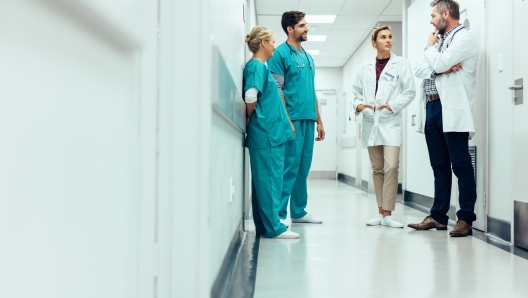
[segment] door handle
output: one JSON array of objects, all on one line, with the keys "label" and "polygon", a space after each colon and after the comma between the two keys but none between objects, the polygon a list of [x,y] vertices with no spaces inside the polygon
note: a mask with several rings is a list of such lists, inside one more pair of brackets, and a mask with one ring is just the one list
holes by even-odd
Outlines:
[{"label": "door handle", "polygon": [[416,114],[413,114],[412,117],[412,126],[415,126],[415,120]]},{"label": "door handle", "polygon": [[523,89],[523,85],[515,85],[508,88],[511,90],[521,90]]}]

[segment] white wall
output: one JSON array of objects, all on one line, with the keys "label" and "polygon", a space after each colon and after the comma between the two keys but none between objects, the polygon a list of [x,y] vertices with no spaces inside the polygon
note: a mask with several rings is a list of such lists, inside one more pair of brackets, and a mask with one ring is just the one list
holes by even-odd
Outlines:
[{"label": "white wall", "polygon": [[[512,223],[513,193],[512,160],[511,156],[512,148],[512,139],[513,119],[513,107],[511,99],[511,91],[507,89],[513,82],[513,1],[491,0],[488,4],[488,42],[488,70],[489,114],[488,124],[489,130],[489,155],[488,159],[489,165],[489,215]],[[499,73],[498,64],[498,57],[502,53],[503,65],[503,71]]]},{"label": "white wall", "polygon": [[[69,11],[53,1],[2,0],[0,12],[0,78],[3,83],[0,103],[2,144],[0,148],[1,170],[0,207],[0,297],[138,297],[140,285],[142,210],[141,143],[139,113],[140,95],[139,91],[137,46],[118,41],[131,40],[135,38],[125,32],[136,28],[115,26],[103,31],[89,21],[100,18],[102,22],[108,21],[107,15],[99,13],[107,9],[96,4],[87,5],[82,11],[71,1]],[[120,11],[137,11],[137,2],[115,4],[112,18]],[[129,18],[138,14],[124,15],[119,16]]]}]

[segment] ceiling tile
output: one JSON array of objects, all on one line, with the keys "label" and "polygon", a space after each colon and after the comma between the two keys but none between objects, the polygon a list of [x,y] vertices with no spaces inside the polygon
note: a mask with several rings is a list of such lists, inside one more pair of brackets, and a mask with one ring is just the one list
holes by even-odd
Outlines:
[{"label": "ceiling tile", "polygon": [[303,11],[308,14],[327,15],[337,15],[344,4],[345,0],[327,0],[323,1],[319,0],[300,0],[299,9]]},{"label": "ceiling tile", "polygon": [[276,27],[281,28],[281,16],[266,16],[260,15],[258,16],[257,17],[257,21],[259,26],[272,27]]},{"label": "ceiling tile", "polygon": [[376,21],[379,16],[337,16],[336,20],[334,23],[333,29],[366,29],[371,30]]},{"label": "ceiling tile", "polygon": [[321,52],[317,55],[313,57],[315,57],[318,59],[344,59],[349,57],[351,53],[351,51],[319,51]]},{"label": "ceiling tile", "polygon": [[314,31],[321,30],[328,30],[332,29],[334,25],[333,23],[329,24],[320,24],[317,23],[313,24],[309,24],[309,28],[310,28],[312,34],[320,34],[316,32]]},{"label": "ceiling tile", "polygon": [[367,0],[369,1],[361,0],[347,0],[340,13],[340,15],[380,15],[390,2],[392,0]]},{"label": "ceiling tile", "polygon": [[402,16],[400,15],[396,15],[394,16],[380,16],[378,20],[378,22],[402,22]]},{"label": "ceiling tile", "polygon": [[331,42],[327,41],[317,49],[321,50],[340,51],[351,51],[356,48],[359,43],[360,42],[343,41]]},{"label": "ceiling tile", "polygon": [[402,15],[403,5],[403,1],[401,0],[392,0],[392,1],[387,8],[383,11],[382,15],[387,16]]},{"label": "ceiling tile", "polygon": [[256,0],[256,4],[257,14],[269,14],[282,15],[285,11],[296,10],[298,9],[298,5],[300,0]]},{"label": "ceiling tile", "polygon": [[321,59],[315,58],[314,61],[316,67],[340,67],[343,62],[344,64],[344,60],[346,59]]},{"label": "ceiling tile", "polygon": [[353,30],[332,30],[330,34],[327,38],[327,41],[332,42],[339,42],[344,41],[355,42],[363,40],[370,30],[362,30],[357,29]]}]

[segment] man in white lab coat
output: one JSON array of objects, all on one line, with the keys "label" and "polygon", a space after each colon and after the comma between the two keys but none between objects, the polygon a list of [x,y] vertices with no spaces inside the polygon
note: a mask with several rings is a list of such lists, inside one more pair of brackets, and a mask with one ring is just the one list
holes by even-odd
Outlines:
[{"label": "man in white lab coat", "polygon": [[434,171],[435,183],[434,203],[429,214],[422,223],[407,225],[418,230],[438,229],[436,230],[446,230],[448,221],[447,213],[450,205],[452,170],[458,179],[460,208],[457,212],[458,221],[455,227],[449,234],[454,237],[461,237],[472,235],[472,222],[476,220],[474,209],[476,198],[476,187],[474,171],[468,149],[468,141],[475,133],[472,111],[476,88],[476,73],[478,53],[477,41],[459,22],[459,4],[452,0],[436,0],[431,3],[432,8],[431,23],[437,30],[429,35],[423,58],[415,67],[415,76],[424,79],[417,118],[418,131],[425,134],[431,165]]}]

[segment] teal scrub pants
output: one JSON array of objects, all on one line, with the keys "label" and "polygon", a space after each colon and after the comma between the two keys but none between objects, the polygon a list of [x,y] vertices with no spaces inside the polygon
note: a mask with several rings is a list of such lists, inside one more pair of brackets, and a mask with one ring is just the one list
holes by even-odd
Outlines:
[{"label": "teal scrub pants", "polygon": [[290,214],[292,219],[300,218],[308,214],[305,210],[308,198],[307,185],[307,178],[311,165],[313,153],[315,133],[315,122],[312,120],[292,120],[296,131],[296,138],[285,143],[285,154],[284,171],[281,203],[280,204],[279,217],[283,219],[287,218],[287,211],[288,199],[291,198],[290,203]]},{"label": "teal scrub pants", "polygon": [[286,226],[280,222],[278,214],[281,198],[281,193],[283,185],[283,175],[285,152],[285,143],[274,147],[265,148],[259,149],[249,149],[252,175],[252,197],[253,217],[256,229],[256,234],[269,238],[275,237],[281,234],[287,230]]}]

